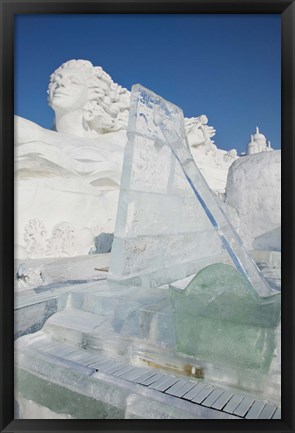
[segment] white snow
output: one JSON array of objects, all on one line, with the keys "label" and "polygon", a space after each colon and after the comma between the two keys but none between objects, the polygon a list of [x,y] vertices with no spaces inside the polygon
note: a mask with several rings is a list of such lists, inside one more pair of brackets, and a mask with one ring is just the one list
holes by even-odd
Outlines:
[{"label": "white snow", "polygon": [[281,250],[281,156],[281,150],[275,150],[270,152],[263,152],[256,154],[245,156],[234,162],[230,168],[227,181],[225,202],[237,210],[239,218],[239,233],[245,244],[246,248],[256,250]]},{"label": "white snow", "polygon": [[81,138],[44,129],[33,123],[21,118],[16,117],[15,152],[15,159],[16,197],[15,201],[16,233],[16,253],[19,258],[62,257],[87,254],[94,245],[94,237],[103,232],[112,232],[114,229],[123,155],[126,138],[126,131],[121,131],[107,134],[95,139]]},{"label": "white snow", "polygon": [[[15,215],[16,219],[16,245],[15,254],[19,258],[64,257],[88,254],[93,245],[95,236],[102,232],[113,232],[115,224],[124,151],[127,139],[126,131],[122,130],[102,135],[96,138],[81,138],[73,135],[47,130],[25,119],[15,116],[15,167],[16,189]],[[212,189],[218,192],[224,193],[228,169],[234,158],[227,158],[228,152],[200,145],[197,149],[192,147],[193,156]]]},{"label": "white snow", "polygon": [[[127,139],[126,131],[122,130],[102,135],[94,139],[83,138],[44,129],[34,123],[19,117],[15,117],[15,152],[16,200],[15,204],[16,230],[16,258],[64,257],[88,254],[94,243],[94,237],[103,232],[113,233],[115,224],[124,151]],[[280,249],[280,197],[280,160],[281,156],[280,151],[264,152],[237,158],[235,154],[209,145],[191,148],[192,154],[201,172],[212,189],[221,195],[226,191],[226,204],[232,220],[247,248],[252,249]],[[231,216],[237,213],[240,221],[238,225]]]}]

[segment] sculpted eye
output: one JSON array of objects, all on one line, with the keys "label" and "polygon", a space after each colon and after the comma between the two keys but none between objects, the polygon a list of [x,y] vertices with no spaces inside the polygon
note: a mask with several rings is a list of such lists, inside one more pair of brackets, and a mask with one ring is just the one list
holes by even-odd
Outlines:
[{"label": "sculpted eye", "polygon": [[70,78],[70,82],[73,84],[77,85],[81,84],[78,78],[77,80],[77,77],[73,76],[71,77]]}]

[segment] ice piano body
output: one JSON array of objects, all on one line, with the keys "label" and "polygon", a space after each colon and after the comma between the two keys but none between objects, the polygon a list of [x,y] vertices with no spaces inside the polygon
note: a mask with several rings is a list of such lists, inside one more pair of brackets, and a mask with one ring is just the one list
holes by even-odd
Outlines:
[{"label": "ice piano body", "polygon": [[176,346],[174,351],[193,357],[201,363],[218,365],[222,368],[264,373],[269,371],[276,345],[276,329],[280,319],[280,292],[272,290],[243,245],[242,241],[228,219],[221,202],[210,189],[198,168],[189,150],[184,130],[184,117],[181,109],[141,86],[133,86],[128,131],[128,142],[126,150],[110,270],[110,279],[138,286],[138,291],[169,284]]}]

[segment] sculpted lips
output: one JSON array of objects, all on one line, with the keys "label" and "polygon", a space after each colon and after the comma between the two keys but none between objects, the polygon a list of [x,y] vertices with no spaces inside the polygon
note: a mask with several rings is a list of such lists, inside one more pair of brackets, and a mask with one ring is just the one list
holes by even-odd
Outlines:
[{"label": "sculpted lips", "polygon": [[58,90],[57,90],[53,92],[53,96],[67,96],[69,95],[65,92]]}]

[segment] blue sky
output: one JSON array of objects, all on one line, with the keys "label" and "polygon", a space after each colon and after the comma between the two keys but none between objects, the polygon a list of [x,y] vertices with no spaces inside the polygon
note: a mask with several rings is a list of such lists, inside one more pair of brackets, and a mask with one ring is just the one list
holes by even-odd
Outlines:
[{"label": "blue sky", "polygon": [[280,15],[180,15],[54,15],[18,15],[15,19],[15,113],[33,121],[46,128],[51,128],[54,114],[47,104],[47,90],[49,75],[62,63],[71,59],[87,59],[110,74],[114,81],[131,90],[132,84],[139,83],[159,94],[182,108],[186,117],[206,114],[209,119],[208,124],[214,126],[217,131],[214,140],[218,147],[224,149],[236,148],[240,152],[244,151],[257,124],[275,149],[281,147],[281,127]]}]

